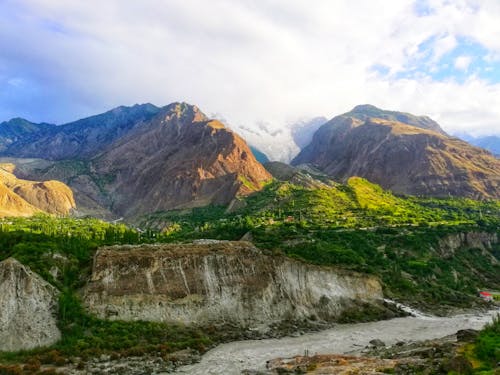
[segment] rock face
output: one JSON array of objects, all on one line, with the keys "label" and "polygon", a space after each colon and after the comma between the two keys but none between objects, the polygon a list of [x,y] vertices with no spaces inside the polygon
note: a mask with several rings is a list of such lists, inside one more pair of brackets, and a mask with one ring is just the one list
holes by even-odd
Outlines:
[{"label": "rock face", "polygon": [[286,258],[265,255],[248,242],[222,242],[202,244],[126,246],[100,248],[95,256],[92,277],[84,293],[84,301],[87,308],[102,318],[132,320],[138,319],[203,325],[221,323],[229,323],[247,327],[265,326],[288,319],[297,320],[313,317],[324,320],[334,320],[347,308],[355,306],[359,302],[378,303],[382,297],[381,285],[375,277],[306,264]]},{"label": "rock face", "polygon": [[426,117],[419,117],[397,112],[384,111],[372,106],[358,106],[352,111],[334,118],[321,127],[315,134],[311,143],[291,162],[296,165],[308,162],[333,177],[344,181],[353,176],[363,177],[397,193],[446,197],[450,195],[477,198],[500,198],[500,161],[488,152],[458,139],[447,136],[435,122]]},{"label": "rock face", "polygon": [[53,180],[41,182],[18,179],[13,173],[15,166],[11,164],[0,164],[0,216],[29,216],[39,212],[43,212],[60,215],[67,215],[76,207],[72,190],[62,182]]},{"label": "rock face", "polygon": [[213,204],[228,204],[235,196],[248,194],[261,189],[264,183],[272,178],[256,159],[245,141],[218,121],[209,119],[197,107],[184,103],[173,103],[161,108],[148,104],[117,108],[108,112],[72,123],[30,133],[9,141],[8,147],[0,151],[0,155],[15,157],[7,160],[20,165],[21,177],[28,179],[55,179],[67,183],[74,191],[80,212],[100,217],[114,215],[133,217],[156,211],[188,208]]},{"label": "rock face", "polygon": [[499,243],[497,233],[477,232],[465,232],[461,233],[458,233],[446,236],[439,241],[438,248],[439,251],[443,257],[448,258],[452,257],[456,251],[462,248],[479,249],[482,251],[483,255],[489,259],[494,263],[498,262],[495,257],[491,253],[491,251],[495,245]]},{"label": "rock face", "polygon": [[59,340],[61,336],[56,323],[57,301],[58,290],[13,258],[9,258],[0,263],[0,351],[13,351],[31,349],[36,347],[50,345]]},{"label": "rock face", "polygon": [[110,183],[106,185],[106,189],[113,198],[112,206],[114,211],[124,216],[132,216],[156,211],[204,206],[210,204],[226,204],[237,195],[244,195],[261,189],[264,182],[270,180],[271,176],[256,159],[245,142],[237,135],[223,126],[220,122],[207,118],[197,107],[182,103],[175,103],[166,107],[148,123],[132,131],[113,145],[110,149],[95,161],[95,168],[99,174],[110,176]]}]

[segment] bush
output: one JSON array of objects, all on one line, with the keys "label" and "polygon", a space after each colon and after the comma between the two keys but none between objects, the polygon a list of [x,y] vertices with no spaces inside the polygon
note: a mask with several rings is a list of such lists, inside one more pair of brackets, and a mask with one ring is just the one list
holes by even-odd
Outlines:
[{"label": "bush", "polygon": [[496,364],[500,362],[500,314],[497,314],[493,319],[492,323],[488,324],[481,332],[476,341],[475,349],[475,353],[477,357],[483,361],[490,368],[494,368]]}]

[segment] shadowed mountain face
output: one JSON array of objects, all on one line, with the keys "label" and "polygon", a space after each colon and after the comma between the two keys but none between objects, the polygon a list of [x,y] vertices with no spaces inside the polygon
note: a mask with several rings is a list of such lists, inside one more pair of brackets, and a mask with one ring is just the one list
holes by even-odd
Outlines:
[{"label": "shadowed mountain face", "polygon": [[24,119],[20,118],[16,118],[0,123],[0,152],[5,152],[11,145],[16,143],[21,140],[25,140],[29,139],[31,135],[40,133],[44,131],[48,131],[56,127],[55,125],[43,123],[39,124],[33,123]]},{"label": "shadowed mountain face", "polygon": [[103,114],[30,134],[15,141],[1,154],[16,158],[7,160],[19,165],[20,175],[25,178],[38,179],[58,179],[67,183],[74,190],[79,210],[83,213],[101,216],[117,215],[130,217],[156,211],[228,203],[236,196],[259,190],[271,177],[256,159],[247,145],[239,136],[224,127],[220,122],[207,118],[197,107],[183,103],[174,103],[162,108],[148,104],[117,108]]},{"label": "shadowed mountain face", "polygon": [[[41,124],[29,124],[36,129],[17,138],[1,151],[3,155],[27,158],[40,158],[50,160],[77,159],[88,159],[93,157],[107,146],[128,132],[135,126],[139,126],[159,113],[161,109],[151,104],[143,104],[130,107],[119,107],[105,113],[80,120],[60,126]],[[0,131],[5,127],[1,124]],[[25,121],[17,118],[18,122]]]},{"label": "shadowed mountain face", "polygon": [[474,137],[465,133],[456,133],[455,136],[462,139],[471,144],[485,149],[489,151],[494,154],[498,158],[500,158],[500,137],[495,135],[479,137]]},{"label": "shadowed mountain face", "polygon": [[475,198],[500,198],[500,161],[486,151],[458,139],[447,136],[440,128],[438,124],[426,117],[419,117],[407,114],[380,110],[372,106],[358,106],[352,111],[334,118],[319,129],[315,134],[311,143],[291,163],[296,165],[308,162],[336,179],[345,180],[351,176],[363,177],[397,193],[419,195],[442,196],[461,196]]}]

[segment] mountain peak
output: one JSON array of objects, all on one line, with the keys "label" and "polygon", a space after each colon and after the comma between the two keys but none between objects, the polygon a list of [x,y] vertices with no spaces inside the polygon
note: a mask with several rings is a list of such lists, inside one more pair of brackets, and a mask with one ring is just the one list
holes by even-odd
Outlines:
[{"label": "mountain peak", "polygon": [[418,116],[404,112],[385,110],[369,104],[363,104],[355,107],[349,112],[342,115],[344,117],[352,117],[360,120],[365,121],[371,118],[378,118],[383,120],[399,122],[400,123],[405,124],[423,129],[434,131],[441,134],[446,135],[446,132],[441,128],[439,124],[427,116]]},{"label": "mountain peak", "polygon": [[383,110],[373,105],[369,104],[361,104],[363,105],[358,105],[353,108],[350,112],[365,112],[376,111],[380,112],[383,111]]},{"label": "mountain peak", "polygon": [[167,120],[175,118],[182,121],[194,122],[207,121],[210,119],[196,106],[185,102],[173,102],[162,108],[162,112],[164,113]]},{"label": "mountain peak", "polygon": [[[122,105],[114,108],[102,114],[89,117],[89,118],[93,118],[97,116],[110,115],[122,115],[144,113],[157,113],[160,109],[160,108],[150,103],[138,104],[137,103],[131,106],[126,106]],[[81,119],[84,120],[86,119]],[[77,120],[80,121],[82,120]]]},{"label": "mountain peak", "polygon": [[135,127],[125,136],[115,143],[96,160],[94,166],[99,175],[113,175],[108,187],[116,195],[112,208],[117,214],[128,217],[140,215],[151,212],[195,207],[210,204],[227,204],[236,196],[245,195],[261,189],[271,177],[261,164],[257,162],[247,144],[239,136],[228,129],[219,121],[210,119],[202,113],[198,107],[185,103],[176,102],[163,107],[160,113],[142,126]]},{"label": "mountain peak", "polygon": [[25,124],[31,124],[31,122],[23,118],[19,117],[15,117],[7,121],[0,123],[1,125],[8,124],[12,125]]}]

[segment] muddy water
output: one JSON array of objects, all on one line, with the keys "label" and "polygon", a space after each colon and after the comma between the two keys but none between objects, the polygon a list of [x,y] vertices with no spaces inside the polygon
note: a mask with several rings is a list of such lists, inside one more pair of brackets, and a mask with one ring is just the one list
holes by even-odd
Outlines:
[{"label": "muddy water", "polygon": [[179,368],[175,374],[205,375],[212,374],[240,375],[243,369],[264,370],[266,361],[278,357],[290,357],[296,355],[303,355],[306,351],[310,354],[343,353],[351,353],[355,354],[368,345],[370,340],[377,338],[383,340],[388,346],[400,341],[414,341],[438,338],[452,334],[458,330],[468,328],[479,329],[489,322],[494,314],[500,313],[500,309],[485,313],[465,314],[448,317],[438,317],[426,316],[408,317],[368,323],[338,325],[332,329],[303,335],[299,337],[288,337],[277,339],[254,340],[233,342],[220,345],[205,354],[199,363]]}]

